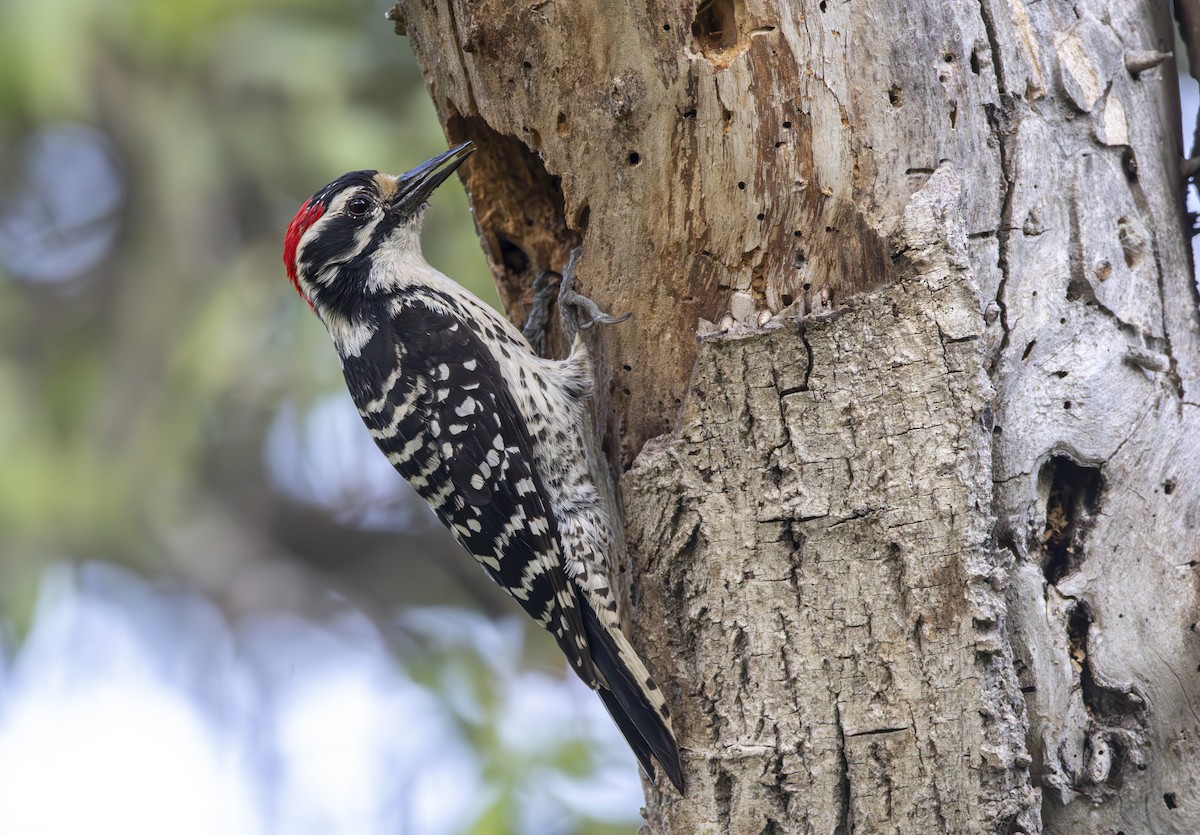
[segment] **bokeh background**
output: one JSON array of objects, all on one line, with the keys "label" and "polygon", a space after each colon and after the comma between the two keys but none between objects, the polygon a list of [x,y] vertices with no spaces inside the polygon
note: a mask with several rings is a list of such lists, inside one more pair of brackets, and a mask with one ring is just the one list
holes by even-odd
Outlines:
[{"label": "bokeh background", "polygon": [[[374,448],[347,396],[328,336],[288,284],[280,260],[282,232],[304,198],[344,171],[369,167],[400,172],[446,146],[407,42],[384,20],[387,0],[0,0],[0,834],[187,833],[222,835],[425,833],[629,833],[635,829],[641,797],[635,762],[596,699],[567,670],[548,636],[533,628],[457,547]],[[424,238],[429,261],[486,297],[495,298],[461,187],[454,180],[433,199]]]}]

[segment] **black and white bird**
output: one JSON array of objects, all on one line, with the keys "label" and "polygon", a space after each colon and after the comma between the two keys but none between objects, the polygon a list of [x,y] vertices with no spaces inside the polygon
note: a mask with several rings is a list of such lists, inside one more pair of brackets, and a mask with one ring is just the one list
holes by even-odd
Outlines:
[{"label": "black and white bird", "polygon": [[[284,262],[290,279],[326,327],[336,348],[350,393],[376,444],[486,572],[554,637],[576,673],[598,693],[651,779],[656,759],[672,783],[682,792],[681,759],[664,697],[622,631],[609,574],[610,523],[591,479],[582,433],[589,431],[585,403],[592,390],[591,359],[577,331],[567,360],[541,359],[507,318],[425,262],[420,243],[421,218],[430,195],[474,150],[466,142],[398,176],[371,171],[349,172],[320,190],[300,208],[285,234]],[[571,269],[567,268],[559,302],[591,317],[582,324],[615,321],[570,289]]]}]

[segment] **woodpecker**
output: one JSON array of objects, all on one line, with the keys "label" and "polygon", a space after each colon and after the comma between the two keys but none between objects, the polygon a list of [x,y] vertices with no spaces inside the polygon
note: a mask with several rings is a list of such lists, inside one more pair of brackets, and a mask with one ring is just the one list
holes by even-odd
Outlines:
[{"label": "woodpecker", "polygon": [[570,355],[561,362],[537,357],[520,331],[490,306],[429,265],[421,252],[420,227],[429,196],[473,153],[472,143],[463,143],[398,176],[367,170],[348,173],[321,189],[301,207],[286,231],[283,259],[289,279],[329,331],[350,393],[377,446],[429,505],[458,542],[525,611],[552,634],[575,672],[599,695],[651,780],[656,759],[676,789],[683,792],[680,757],[665,699],[621,629],[606,559],[612,531],[589,472],[582,433],[588,430],[585,408],[593,386],[590,355],[578,332],[593,324],[617,322],[572,289],[574,256],[564,272],[558,301],[573,337]]}]

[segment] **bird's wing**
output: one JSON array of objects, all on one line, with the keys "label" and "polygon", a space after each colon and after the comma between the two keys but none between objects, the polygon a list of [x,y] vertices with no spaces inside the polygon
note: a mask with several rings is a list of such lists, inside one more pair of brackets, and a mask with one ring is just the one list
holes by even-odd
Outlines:
[{"label": "bird's wing", "polygon": [[358,357],[342,360],[347,382],[372,435],[393,466],[415,487],[458,541],[529,614],[551,632],[581,679],[594,687],[598,683],[575,590],[565,573],[557,525],[536,467],[530,434],[493,354],[464,318],[414,294],[378,329]]}]

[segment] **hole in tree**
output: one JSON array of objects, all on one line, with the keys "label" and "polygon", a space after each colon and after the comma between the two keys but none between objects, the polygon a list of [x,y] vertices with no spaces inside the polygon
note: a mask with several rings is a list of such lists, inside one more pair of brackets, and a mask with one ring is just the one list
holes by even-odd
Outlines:
[{"label": "hole in tree", "polygon": [[696,16],[691,28],[692,34],[705,54],[722,52],[734,46],[737,40],[737,30],[734,0],[701,0],[697,8]]},{"label": "hole in tree", "polygon": [[517,244],[501,234],[498,238],[501,260],[507,272],[511,274],[522,274],[529,268],[529,257]]},{"label": "hole in tree", "polygon": [[903,97],[901,88],[897,85],[892,85],[888,91],[888,97],[890,104],[894,107],[900,107],[903,103]]},{"label": "hole in tree", "polygon": [[628,157],[628,161],[630,166],[637,166],[640,162],[640,155],[636,151],[630,153]]},{"label": "hole in tree", "polygon": [[745,190],[747,184],[743,181],[739,181],[737,185],[738,189],[741,190]]},{"label": "hole in tree", "polygon": [[1169,479],[1163,483],[1163,491],[1165,495],[1170,495],[1175,491],[1176,484],[1174,479]]},{"label": "hole in tree", "polygon": [[981,65],[979,55],[977,50],[973,50],[969,59],[969,63],[972,73],[978,75],[981,71]]},{"label": "hole in tree", "polygon": [[1133,150],[1127,146],[1122,153],[1122,160],[1123,166],[1127,179],[1131,182],[1138,180],[1138,165]]},{"label": "hole in tree", "polygon": [[1054,456],[1042,466],[1038,481],[1047,492],[1045,526],[1042,537],[1043,573],[1048,582],[1054,584],[1078,567],[1084,556],[1084,541],[1099,509],[1104,484],[1099,467],[1080,465],[1063,456]]},{"label": "hole in tree", "polygon": [[1163,794],[1163,800],[1167,808],[1171,810],[1175,809],[1178,805],[1175,793],[1168,792]]}]

